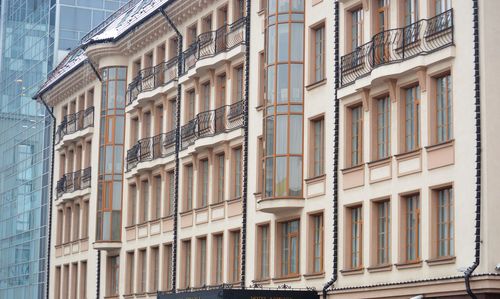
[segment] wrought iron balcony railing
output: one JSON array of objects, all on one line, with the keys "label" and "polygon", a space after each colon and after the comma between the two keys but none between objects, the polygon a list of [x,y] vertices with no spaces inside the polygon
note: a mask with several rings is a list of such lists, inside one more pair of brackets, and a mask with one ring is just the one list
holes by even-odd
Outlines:
[{"label": "wrought iron balcony railing", "polygon": [[65,116],[60,124],[56,130],[56,139],[55,141],[57,145],[62,139],[66,135],[71,134],[84,129],[90,127],[94,125],[94,108],[93,106],[84,110]]},{"label": "wrought iron balcony railing", "polygon": [[160,158],[168,156],[175,152],[175,130],[171,130],[170,132],[161,134],[151,137],[144,138],[140,140],[131,148],[127,152],[126,163],[127,171],[129,171],[136,167],[139,162],[150,161]]},{"label": "wrought iron balcony railing", "polygon": [[177,77],[177,71],[178,61],[176,56],[168,61],[159,64],[153,67],[146,68],[141,70],[138,75],[128,86],[127,99],[127,105],[132,103],[137,97],[141,92],[149,91],[161,86],[164,86],[175,80]]},{"label": "wrought iron balcony railing", "polygon": [[[216,109],[199,113],[196,117],[181,127],[181,148],[183,149],[192,144],[198,139],[224,133],[242,127],[243,123],[243,100],[230,105],[226,105]],[[149,161],[168,156],[175,153],[175,130],[154,136],[141,139],[127,151],[126,166],[128,172],[136,167],[139,162]]]},{"label": "wrought iron balcony railing", "polygon": [[[211,31],[200,34],[196,39],[181,55],[182,63],[182,72],[184,73],[195,66],[196,62],[205,58],[212,57],[220,53],[230,50],[244,42],[245,32],[246,17],[243,17],[233,23],[224,25],[215,31]],[[127,97],[127,105],[135,101],[141,92],[149,91],[161,86],[166,85],[177,78],[178,56],[166,62],[163,62],[153,67],[142,69],[139,73],[128,86]]]},{"label": "wrought iron balcony railing", "polygon": [[91,181],[91,167],[87,167],[87,168],[70,173],[64,174],[58,181],[56,187],[56,192],[59,199],[63,194],[72,192],[90,187]]},{"label": "wrought iron balcony railing", "polygon": [[239,45],[244,43],[245,39],[245,25],[247,21],[247,17],[243,17],[231,24],[227,24],[222,26],[216,30],[203,33],[198,36],[195,42],[188,47],[188,49],[183,52],[183,73],[194,67],[197,61],[205,58],[212,57],[220,53],[230,50]]},{"label": "wrought iron balcony railing", "polygon": [[243,124],[243,101],[239,101],[230,105],[226,105],[216,109],[199,113],[196,117],[181,127],[181,149],[185,149],[192,144],[198,139],[228,132],[241,127]]},{"label": "wrought iron balcony railing", "polygon": [[421,20],[402,28],[392,29],[381,32],[373,36],[371,40],[355,49],[354,51],[341,57],[341,85],[343,86],[352,83],[357,79],[370,74],[373,69],[379,66],[394,63],[401,62],[419,55],[423,55],[428,54],[453,44],[454,40],[453,27],[453,10],[451,9],[432,18]]}]

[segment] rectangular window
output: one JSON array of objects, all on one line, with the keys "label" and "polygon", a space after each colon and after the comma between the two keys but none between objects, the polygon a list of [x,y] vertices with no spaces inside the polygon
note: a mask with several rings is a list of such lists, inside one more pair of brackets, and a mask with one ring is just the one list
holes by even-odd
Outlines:
[{"label": "rectangular window", "polygon": [[170,244],[165,244],[163,248],[163,269],[162,273],[163,285],[163,290],[167,291],[172,289],[172,245]]},{"label": "rectangular window", "polygon": [[217,77],[217,95],[216,99],[217,103],[216,108],[226,105],[226,75],[224,74]]},{"label": "rectangular window", "polygon": [[235,69],[236,78],[235,85],[235,102],[238,102],[243,100],[244,82],[244,77],[243,66],[242,66]]},{"label": "rectangular window", "polygon": [[133,294],[134,292],[134,287],[135,281],[134,276],[135,272],[134,257],[134,253],[133,251],[131,252],[127,252],[127,266],[128,270],[126,276],[127,274],[127,283],[125,284],[126,294]]},{"label": "rectangular window", "polygon": [[186,117],[185,122],[186,123],[193,119],[194,119],[195,113],[195,91],[193,90],[187,92],[187,101],[185,109],[186,113]]},{"label": "rectangular window", "polygon": [[72,211],[71,207],[67,207],[66,209],[65,218],[65,222],[64,231],[65,239],[64,241],[65,243],[70,242],[71,232],[72,213]]},{"label": "rectangular window", "polygon": [[299,250],[299,225],[300,223],[298,219],[291,221],[280,223],[281,235],[281,246],[280,250],[281,260],[281,275],[282,277],[298,275],[299,273],[299,263],[300,259]]},{"label": "rectangular window", "polygon": [[165,215],[169,216],[173,214],[173,209],[174,197],[175,185],[174,178],[175,180],[174,172],[170,170],[167,174],[168,186],[168,197],[166,207],[167,209]]},{"label": "rectangular window", "polygon": [[216,199],[215,203],[219,203],[224,201],[225,177],[225,157],[224,153],[223,153],[216,156],[216,166],[217,184],[216,186],[217,190]]},{"label": "rectangular window", "polygon": [[419,0],[405,0],[404,3],[404,26],[407,26],[418,21],[419,9]]},{"label": "rectangular window", "polygon": [[142,133],[142,138],[146,138],[151,136],[151,113],[149,112],[145,112],[143,116],[142,123],[143,130]]},{"label": "rectangular window", "polygon": [[119,279],[120,281],[119,275],[120,271],[119,267],[120,263],[120,257],[118,256],[111,256],[113,257],[109,257],[109,261],[108,266],[109,264],[110,270],[108,271],[109,277],[108,281],[109,283],[109,287],[108,292],[109,296],[119,295]]},{"label": "rectangular window", "polygon": [[390,201],[386,201],[376,202],[375,205],[376,227],[377,237],[376,235],[377,257],[377,265],[382,265],[390,263],[391,249],[391,240],[391,220]]},{"label": "rectangular window", "polygon": [[240,231],[234,231],[232,232],[231,233],[231,250],[230,259],[231,263],[230,267],[231,271],[230,270],[231,278],[231,282],[238,282],[240,279]]},{"label": "rectangular window", "polygon": [[222,234],[218,234],[213,236],[213,261],[214,259],[213,270],[214,274],[213,275],[213,284],[218,285],[222,283],[223,281],[223,236]]},{"label": "rectangular window", "polygon": [[264,225],[259,225],[257,230],[258,234],[259,242],[257,243],[258,249],[257,255],[258,263],[258,278],[262,280],[262,279],[266,279],[270,277],[269,265],[270,257],[270,246],[269,223]]},{"label": "rectangular window", "polygon": [[363,107],[359,105],[355,107],[349,108],[350,112],[350,136],[349,141],[350,153],[350,166],[356,166],[362,163],[363,159],[362,157],[363,131]]},{"label": "rectangular window", "polygon": [[452,84],[451,75],[445,75],[447,76],[440,77],[435,80],[436,84],[436,115],[437,137],[437,143],[447,142],[453,138],[453,113],[452,90]]},{"label": "rectangular window", "polygon": [[87,200],[86,199],[83,203],[83,212],[82,219],[83,217],[82,230],[82,239],[84,239],[88,238],[89,220],[89,201]]},{"label": "rectangular window", "polygon": [[[82,261],[80,264],[80,278],[81,276],[80,283],[80,298],[87,298],[86,294],[87,288],[87,261]],[[57,280],[60,281],[60,280],[61,279]]]},{"label": "rectangular window", "polygon": [[144,250],[139,250],[139,254],[138,256],[139,260],[138,269],[137,268],[138,274],[138,288],[137,292],[140,293],[144,293],[148,290],[146,289],[147,275],[147,258],[146,249],[142,249]]},{"label": "rectangular window", "polygon": [[150,291],[154,292],[158,291],[159,285],[159,248],[157,247],[152,247],[150,253],[151,253],[150,264],[150,268],[151,270],[150,275],[152,275]]},{"label": "rectangular window", "polygon": [[186,186],[185,189],[186,197],[185,195],[185,200],[184,211],[188,211],[192,210],[193,206],[193,165],[189,165],[184,167],[186,172],[185,175],[185,181],[184,181]]},{"label": "rectangular window", "polygon": [[199,208],[207,207],[208,203],[209,181],[209,164],[208,159],[205,159],[200,162],[200,180],[201,184],[200,189],[200,197]]},{"label": "rectangular window", "polygon": [[136,204],[137,200],[136,197],[137,193],[136,186],[134,185],[130,185],[129,188],[128,204],[129,208],[128,215],[128,223],[130,226],[136,224]]},{"label": "rectangular window", "polygon": [[310,250],[312,253],[311,258],[309,271],[313,273],[323,273],[323,254],[324,250],[323,246],[324,240],[324,234],[323,213],[319,214],[314,214],[309,217],[310,224],[310,232],[312,233],[310,243]]},{"label": "rectangular window", "polygon": [[56,299],[60,299],[61,293],[61,266],[56,266],[55,271],[55,275],[54,286],[55,284],[54,291],[54,298]]},{"label": "rectangular window", "polygon": [[161,218],[161,211],[162,191],[162,181],[161,176],[155,176],[154,178],[155,192],[155,197],[154,206],[152,209],[152,218],[153,220]]},{"label": "rectangular window", "polygon": [[313,72],[314,75],[311,83],[319,82],[325,79],[325,27],[323,23],[322,25],[313,29],[314,45],[314,59],[313,63],[314,67]]},{"label": "rectangular window", "polygon": [[453,190],[451,187],[450,187],[436,191],[437,195],[437,224],[438,258],[443,257],[449,257],[454,256],[454,213]]},{"label": "rectangular window", "polygon": [[418,85],[410,88],[404,89],[404,130],[404,135],[405,147],[404,148],[406,152],[418,149],[420,146],[420,88]]},{"label": "rectangular window", "polygon": [[73,223],[74,221],[73,235],[72,237],[73,241],[74,241],[79,239],[80,225],[80,205],[75,203],[74,208],[74,212]]},{"label": "rectangular window", "polygon": [[390,154],[390,145],[391,123],[391,102],[389,97],[385,96],[376,100],[376,118],[375,122],[376,134],[376,159],[382,159],[388,157]]},{"label": "rectangular window", "polygon": [[404,234],[405,262],[416,262],[420,260],[420,209],[419,194],[414,194],[403,197],[404,219],[404,228],[405,232]]},{"label": "rectangular window", "polygon": [[360,206],[349,208],[350,226],[349,234],[350,236],[350,250],[349,254],[350,258],[350,268],[353,269],[361,268],[363,264],[362,254],[363,242],[363,226],[362,207]]},{"label": "rectangular window", "polygon": [[176,123],[176,100],[170,100],[169,103],[169,113],[168,122],[169,126],[168,127],[169,131],[171,131],[175,129]]},{"label": "rectangular window", "polygon": [[241,197],[241,192],[242,192],[241,188],[242,178],[242,155],[241,157],[242,150],[241,148],[237,148],[233,150],[234,172],[234,181],[233,198],[237,198]]},{"label": "rectangular window", "polygon": [[451,0],[434,0],[434,8],[435,14],[436,16],[441,14],[451,9]]},{"label": "rectangular window", "polygon": [[319,118],[321,119],[316,119],[311,122],[312,132],[312,154],[311,152],[312,160],[311,166],[312,170],[311,176],[316,177],[324,174],[324,118]]},{"label": "rectangular window", "polygon": [[149,188],[149,181],[146,180],[141,182],[142,203],[141,208],[140,221],[138,222],[143,223],[148,222],[149,218],[149,199],[150,195]]},{"label": "rectangular window", "polygon": [[198,241],[198,273],[198,286],[205,286],[207,283],[206,279],[207,277],[207,239],[205,238],[199,238]]},{"label": "rectangular window", "polygon": [[203,101],[201,107],[202,108],[201,111],[206,111],[210,110],[210,95],[211,91],[210,86],[210,82],[209,82],[202,84]]},{"label": "rectangular window", "polygon": [[188,240],[182,242],[182,250],[183,254],[182,267],[183,271],[181,273],[183,274],[182,279],[182,287],[186,289],[190,287],[191,273],[191,242],[192,241]]},{"label": "rectangular window", "polygon": [[63,242],[63,227],[64,213],[62,209],[58,209],[57,216],[57,227],[56,242],[56,246],[59,245],[61,245]]},{"label": "rectangular window", "polygon": [[362,45],[363,29],[363,8],[359,8],[350,12],[351,22],[351,29],[350,27],[351,33],[351,39],[350,41],[351,51],[355,51],[358,47]]}]

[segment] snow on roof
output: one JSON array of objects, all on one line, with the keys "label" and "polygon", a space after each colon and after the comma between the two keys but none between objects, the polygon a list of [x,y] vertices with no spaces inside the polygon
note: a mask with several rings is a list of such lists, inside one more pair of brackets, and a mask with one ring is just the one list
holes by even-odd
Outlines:
[{"label": "snow on roof", "polygon": [[39,89],[33,98],[37,98],[44,92],[50,88],[51,86],[70,73],[75,69],[86,61],[87,57],[82,47],[77,47],[66,55],[66,56],[58,65],[54,70],[49,73],[46,80]]},{"label": "snow on roof", "polygon": [[124,9],[119,14],[113,15],[105,21],[106,25],[101,27],[99,31],[94,32],[93,36],[87,36],[82,40],[82,44],[94,43],[112,40],[116,39],[133,27],[137,25],[155,13],[161,8],[175,1],[176,0],[143,0],[141,1],[133,0],[125,5]]},{"label": "snow on roof", "polygon": [[131,0],[111,15],[99,25],[82,38],[80,45],[69,53],[48,76],[46,80],[35,95],[34,98],[37,98],[46,91],[53,85],[76,69],[88,59],[85,54],[84,47],[92,43],[106,42],[115,40],[135,26],[146,20],[157,12],[159,8],[164,8],[165,6],[174,2],[176,0]]}]

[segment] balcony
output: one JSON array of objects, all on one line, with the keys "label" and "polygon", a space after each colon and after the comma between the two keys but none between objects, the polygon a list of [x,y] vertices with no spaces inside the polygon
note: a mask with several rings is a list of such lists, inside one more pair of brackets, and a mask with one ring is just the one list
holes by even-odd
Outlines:
[{"label": "balcony", "polygon": [[83,190],[90,187],[91,183],[91,167],[87,167],[87,168],[70,173],[68,173],[62,176],[57,183],[56,187],[57,199],[61,198],[63,195],[74,192],[79,190]]},{"label": "balcony", "polygon": [[430,19],[424,19],[402,28],[392,29],[378,33],[370,41],[359,47],[354,51],[341,57],[341,85],[344,86],[354,83],[357,79],[369,75],[376,67],[404,61],[420,55],[426,55],[446,47],[453,45],[454,41],[453,30],[453,10],[451,9]]},{"label": "balcony", "polygon": [[137,77],[128,85],[127,100],[127,105],[131,104],[137,99],[139,94],[143,92],[150,91],[162,86],[165,86],[177,79],[177,71],[178,61],[176,56],[175,58],[168,60],[170,61],[163,62],[153,67],[142,69],[139,73]]},{"label": "balcony", "polygon": [[[185,149],[189,146],[195,143],[195,141],[205,137],[215,136],[222,133],[226,133],[242,127],[243,123],[243,100],[230,105],[226,105],[216,109],[199,113],[196,117],[181,127],[181,149]],[[152,161],[160,158],[164,158],[175,153],[175,130],[154,136],[141,139],[131,148],[127,152],[126,165],[127,173],[136,167],[141,162]]]},{"label": "balcony", "polygon": [[223,106],[214,110],[211,110],[199,113],[196,117],[183,126],[181,128],[181,145],[180,143],[181,150],[185,149],[189,146],[194,144],[196,140],[206,137],[212,137],[222,133],[227,133],[243,126],[243,101],[239,101],[233,104]]},{"label": "balcony", "polygon": [[93,127],[94,123],[94,108],[93,106],[84,110],[65,116],[62,121],[60,125],[57,127],[56,132],[55,141],[57,145],[62,141],[65,136],[78,132],[90,127]]},{"label": "balcony", "polygon": [[195,67],[197,61],[207,58],[213,57],[220,53],[226,52],[244,43],[245,37],[245,28],[247,17],[243,17],[233,23],[224,25],[216,30],[203,33],[198,36],[195,42],[188,47],[188,49],[183,52],[183,73],[185,73],[189,70]]},{"label": "balcony", "polygon": [[171,130],[170,132],[161,134],[151,137],[144,138],[140,140],[131,148],[127,152],[126,162],[127,162],[126,169],[127,167],[127,172],[133,169],[141,162],[152,161],[159,158],[163,158],[169,156],[175,152],[175,130]]}]

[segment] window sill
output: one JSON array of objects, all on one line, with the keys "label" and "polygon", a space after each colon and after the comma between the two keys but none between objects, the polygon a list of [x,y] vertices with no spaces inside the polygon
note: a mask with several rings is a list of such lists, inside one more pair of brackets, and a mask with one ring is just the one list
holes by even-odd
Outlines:
[{"label": "window sill", "polygon": [[270,284],[271,282],[271,278],[260,278],[262,279],[258,279],[252,280],[253,285],[254,284],[263,284],[261,285]]},{"label": "window sill", "polygon": [[309,91],[324,85],[326,85],[327,81],[327,80],[325,77],[323,80],[317,81],[306,86],[305,87],[307,91]]},{"label": "window sill", "polygon": [[433,266],[449,264],[454,264],[456,260],[456,258],[455,256],[452,256],[448,257],[440,257],[426,260],[425,262],[426,262],[428,266]]},{"label": "window sill", "polygon": [[418,261],[414,262],[410,262],[396,263],[395,265],[398,270],[407,269],[417,268],[421,268],[422,266],[422,261]]},{"label": "window sill", "polygon": [[192,208],[191,210],[187,210],[179,213],[180,216],[189,215],[187,214],[192,214],[193,212]]},{"label": "window sill", "polygon": [[338,271],[343,275],[345,276],[354,275],[363,274],[365,269],[364,267],[360,267],[362,268],[346,269]]},{"label": "window sill", "polygon": [[223,206],[225,201],[220,201],[222,202],[213,203],[208,206],[211,208],[215,208],[221,206]]},{"label": "window sill", "polygon": [[109,296],[104,296],[104,299],[112,299],[119,298],[119,295],[107,295]]},{"label": "window sill", "polygon": [[392,158],[392,156],[388,156],[388,157],[383,158],[371,161],[366,163],[369,167],[372,167],[382,165],[390,162]]},{"label": "window sill", "polygon": [[436,143],[425,147],[425,148],[427,152],[440,149],[446,147],[454,145],[454,139],[450,139],[450,140],[439,143]]},{"label": "window sill", "polygon": [[264,106],[261,104],[255,107],[256,111],[263,111],[264,110]]},{"label": "window sill", "polygon": [[256,13],[260,16],[265,14],[265,9],[260,9],[260,10]]},{"label": "window sill", "polygon": [[378,265],[366,268],[368,269],[366,270],[370,273],[383,272],[387,271],[391,271],[393,266],[392,264],[384,264],[382,265]]},{"label": "window sill", "polygon": [[417,149],[410,151],[400,153],[395,155],[396,159],[399,160],[407,158],[412,158],[410,157],[418,156],[421,152],[422,149],[421,148],[417,148]]},{"label": "window sill", "polygon": [[209,209],[209,206],[205,206],[203,207],[202,207],[194,209],[195,212],[197,213],[201,212],[206,211]]},{"label": "window sill", "polygon": [[341,169],[341,171],[344,175],[344,173],[348,173],[356,171],[361,170],[364,168],[364,163],[360,163],[360,164],[354,166],[350,166],[343,169]]},{"label": "window sill", "polygon": [[126,299],[127,298],[134,298],[134,294],[132,293],[127,293],[129,294],[125,294],[122,296]]},{"label": "window sill", "polygon": [[241,195],[240,197],[235,197],[227,201],[229,203],[235,202],[241,200],[242,199]]},{"label": "window sill", "polygon": [[299,274],[297,274],[292,276],[280,277],[272,278],[272,281],[275,282],[285,282],[300,281],[301,279],[301,275]]},{"label": "window sill", "polygon": [[308,178],[304,180],[307,183],[312,183],[325,180],[326,176],[326,174],[321,174],[321,175],[313,177]]},{"label": "window sill", "polygon": [[302,276],[307,280],[314,279],[324,278],[325,276],[325,272],[320,272],[318,273],[307,273]]}]

